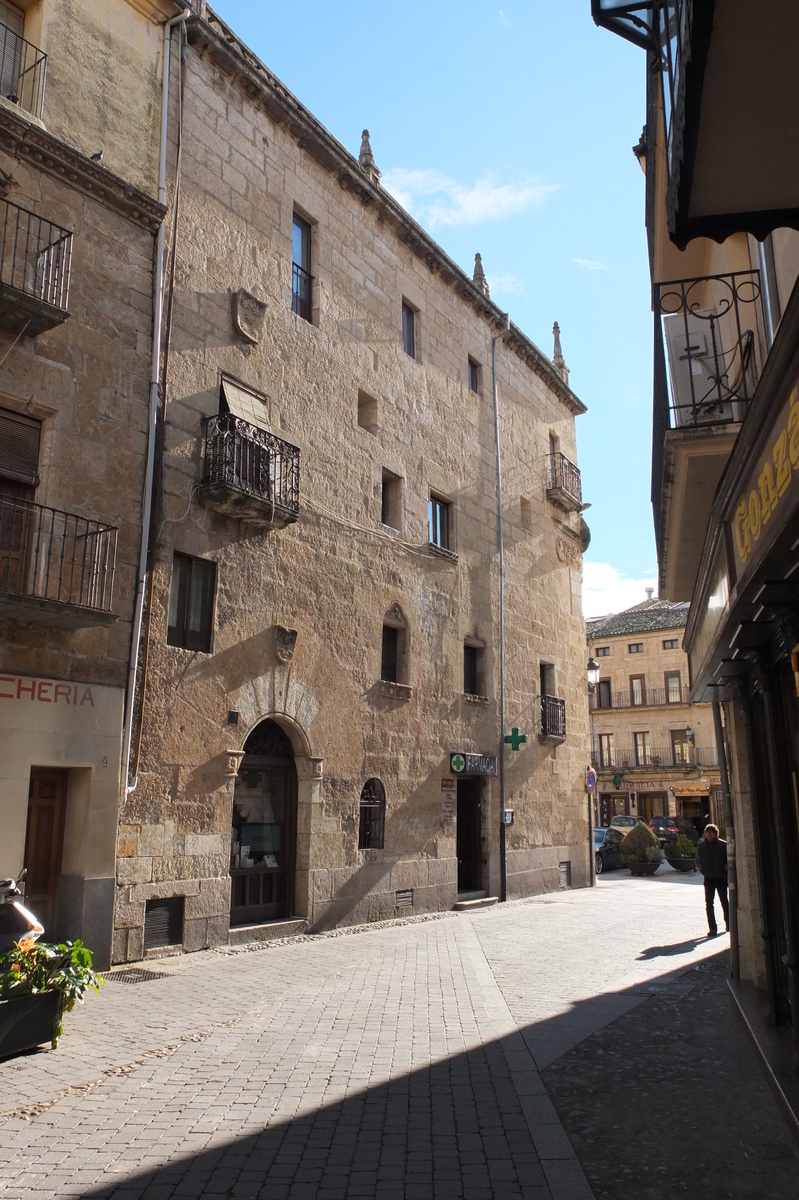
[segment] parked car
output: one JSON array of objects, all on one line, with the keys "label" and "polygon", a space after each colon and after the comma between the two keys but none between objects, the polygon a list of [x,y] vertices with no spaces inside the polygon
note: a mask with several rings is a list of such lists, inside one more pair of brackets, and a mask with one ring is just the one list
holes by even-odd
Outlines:
[{"label": "parked car", "polygon": [[611,819],[609,828],[621,830],[624,835],[636,826],[638,818],[633,816],[618,814]]},{"label": "parked car", "polygon": [[684,834],[696,845],[699,839],[698,835],[692,824],[683,817],[655,816],[649,821],[649,827],[656,835],[662,846],[667,842],[675,842],[680,834]]},{"label": "parked car", "polygon": [[616,828],[608,828],[598,827],[594,829],[595,872],[600,875],[604,871],[624,866],[619,849],[626,831]]}]

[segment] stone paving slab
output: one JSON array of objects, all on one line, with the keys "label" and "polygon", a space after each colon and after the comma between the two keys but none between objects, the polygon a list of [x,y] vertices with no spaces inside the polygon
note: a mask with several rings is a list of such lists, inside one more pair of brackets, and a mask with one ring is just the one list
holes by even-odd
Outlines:
[{"label": "stone paving slab", "polygon": [[0,1197],[17,1200],[46,1195],[164,1200],[178,1196],[332,1200],[340,1196],[415,1198],[590,1200],[591,1189],[541,1081],[539,1069],[631,1009],[707,955],[709,944],[692,938],[703,922],[701,887],[671,884],[659,874],[650,880],[603,877],[596,889],[337,937],[322,937],[233,955],[210,952],[149,963],[167,977],[137,984],[110,983],[69,1018],[60,1049],[1,1063]]}]

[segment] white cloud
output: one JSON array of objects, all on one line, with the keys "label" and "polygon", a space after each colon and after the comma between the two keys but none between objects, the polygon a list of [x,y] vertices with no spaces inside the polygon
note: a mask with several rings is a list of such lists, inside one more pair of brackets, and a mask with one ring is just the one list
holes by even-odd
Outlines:
[{"label": "white cloud", "polygon": [[491,294],[513,294],[521,292],[523,289],[522,281],[517,277],[511,274],[487,276],[487,280]]},{"label": "white cloud", "polygon": [[584,614],[586,618],[601,616],[622,611],[647,599],[645,588],[652,587],[656,597],[658,585],[656,571],[644,577],[636,579],[625,575],[610,564],[595,562],[584,562],[582,595]]},{"label": "white cloud", "polygon": [[574,257],[572,261],[579,266],[584,269],[592,271],[610,271],[609,267],[597,260],[590,260],[578,257]]},{"label": "white cloud", "polygon": [[512,28],[513,24],[502,9],[499,9],[498,12],[500,19],[504,26],[508,28]]},{"label": "white cloud", "polygon": [[527,178],[511,183],[500,183],[490,174],[470,185],[464,185],[433,169],[413,170],[396,168],[383,174],[382,184],[406,208],[432,228],[439,226],[465,226],[503,219],[530,208],[540,208],[556,187],[534,178]]}]

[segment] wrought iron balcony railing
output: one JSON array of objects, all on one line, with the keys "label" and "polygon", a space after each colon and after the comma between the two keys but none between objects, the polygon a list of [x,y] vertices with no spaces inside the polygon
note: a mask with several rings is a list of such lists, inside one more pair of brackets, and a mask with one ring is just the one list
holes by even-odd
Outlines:
[{"label": "wrought iron balcony railing", "polygon": [[579,468],[560,452],[548,455],[547,462],[547,474],[546,487],[548,497],[563,506],[571,510],[578,510],[582,504],[581,476]]},{"label": "wrought iron balcony railing", "polygon": [[565,700],[547,695],[541,695],[541,717],[540,736],[542,740],[564,740],[566,736],[566,711]]},{"label": "wrought iron balcony railing", "polygon": [[718,755],[715,747],[696,747],[688,742],[677,746],[636,748],[632,747],[604,750],[595,748],[592,754],[592,765],[598,768],[623,770],[643,767],[660,768],[689,767],[718,767]]},{"label": "wrought iron balcony railing", "polygon": [[6,200],[0,200],[0,326],[24,331],[33,336],[64,321],[67,317],[72,244],[72,233],[37,215]]},{"label": "wrought iron balcony railing", "polygon": [[305,321],[311,322],[312,316],[312,275],[298,264],[292,263],[292,310]]},{"label": "wrought iron balcony railing", "polygon": [[590,708],[596,711],[622,708],[660,706],[675,704],[688,704],[690,700],[690,688],[686,686],[674,689],[656,688],[642,689],[640,700],[634,698],[629,689],[610,692],[596,688],[590,698]]},{"label": "wrought iron balcony railing", "polygon": [[57,604],[104,615],[111,612],[117,541],[117,529],[103,523],[13,497],[0,495],[0,594],[0,609],[7,609],[9,598],[48,602],[47,609]]},{"label": "wrought iron balcony railing", "polygon": [[209,418],[206,422],[203,491],[206,500],[221,512],[243,519],[253,519],[278,528],[296,520],[299,514],[299,449],[268,432],[232,414],[225,413]]},{"label": "wrought iron balcony railing", "polygon": [[17,104],[24,110],[41,120],[43,106],[46,70],[46,55],[40,50],[5,25],[0,22],[0,92],[5,99]]},{"label": "wrought iron balcony railing", "polygon": [[[655,310],[659,316],[669,376],[668,403],[670,415],[664,427],[679,428],[728,424],[742,421],[756,389],[761,340],[766,327],[759,271],[751,270],[722,275],[664,282],[655,285]],[[659,403],[667,400],[664,391]]]}]

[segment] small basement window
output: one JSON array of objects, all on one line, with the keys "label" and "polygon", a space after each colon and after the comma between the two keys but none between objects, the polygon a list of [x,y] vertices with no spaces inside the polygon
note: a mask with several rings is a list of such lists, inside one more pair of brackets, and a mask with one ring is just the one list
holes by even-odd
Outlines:
[{"label": "small basement window", "polygon": [[181,945],[183,940],[185,897],[179,896],[165,899],[153,899],[146,902],[144,933],[144,950]]}]

